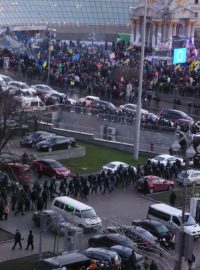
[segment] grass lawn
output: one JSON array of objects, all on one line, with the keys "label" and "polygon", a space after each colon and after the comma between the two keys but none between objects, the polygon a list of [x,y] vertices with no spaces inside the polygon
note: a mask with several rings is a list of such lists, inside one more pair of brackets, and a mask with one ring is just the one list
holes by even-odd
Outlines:
[{"label": "grass lawn", "polygon": [[86,149],[86,156],[84,157],[71,159],[63,160],[61,162],[70,169],[72,173],[78,173],[83,174],[98,172],[100,171],[102,166],[111,161],[121,161],[127,163],[131,165],[144,164],[147,158],[148,157],[142,156],[141,155],[138,161],[134,161],[133,159],[133,155],[132,154],[117,150],[104,147],[85,143],[79,142],[79,145],[84,146]]},{"label": "grass lawn", "polygon": [[[38,262],[38,256],[36,255],[33,255],[29,256],[8,261],[0,263],[0,269],[3,270],[47,270],[48,268],[42,264]],[[53,254],[49,252],[49,253],[42,254],[44,258],[51,257],[53,256]]]}]

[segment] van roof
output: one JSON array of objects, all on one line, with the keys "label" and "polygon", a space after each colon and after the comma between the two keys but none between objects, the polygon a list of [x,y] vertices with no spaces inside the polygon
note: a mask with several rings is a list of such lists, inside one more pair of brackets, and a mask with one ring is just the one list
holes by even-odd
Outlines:
[{"label": "van roof", "polygon": [[[177,216],[181,216],[182,214],[182,210],[176,208],[166,204],[162,203],[157,203],[159,204],[154,204],[150,206],[150,207],[168,214],[172,214]],[[184,213],[187,214],[189,213]]]},{"label": "van roof", "polygon": [[93,208],[83,203],[69,197],[65,196],[60,196],[62,197],[56,197],[54,200],[54,201],[57,200],[65,204],[70,204],[77,208],[77,209],[81,211],[83,210],[87,210]]}]

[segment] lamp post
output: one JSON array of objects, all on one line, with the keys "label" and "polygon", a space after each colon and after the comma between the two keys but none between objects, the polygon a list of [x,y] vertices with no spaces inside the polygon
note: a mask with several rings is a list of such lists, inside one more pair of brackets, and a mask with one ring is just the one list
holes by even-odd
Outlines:
[{"label": "lamp post", "polygon": [[[186,179],[184,179],[183,184],[182,204],[182,212],[180,233],[179,242],[179,250],[178,259],[175,266],[175,270],[179,270],[182,269],[182,253],[184,242],[184,225],[186,208],[187,194],[188,181],[187,180],[187,171],[189,166],[189,162],[190,160],[195,154],[196,153],[192,145],[192,135],[189,130],[188,134],[181,131],[179,131],[175,134],[177,135],[175,142],[172,145],[172,147],[173,151],[177,151],[181,149],[179,142],[180,140],[180,136],[181,134],[181,139],[184,139],[186,143],[186,149],[184,154],[185,160],[185,173]],[[178,138],[178,134],[179,136],[179,141]]]},{"label": "lamp post", "polygon": [[135,135],[134,152],[134,159],[137,160],[138,160],[139,152],[139,143],[140,133],[141,115],[141,104],[142,92],[143,74],[144,57],[145,47],[146,28],[147,6],[147,0],[145,0],[144,13],[143,25],[142,32],[142,37],[141,52],[140,67],[139,80],[138,97],[137,101],[136,120],[136,131]]},{"label": "lamp post", "polygon": [[50,72],[51,56],[51,52],[52,48],[51,50],[52,44],[52,33],[54,38],[54,36],[56,31],[56,29],[48,29],[49,33],[49,44],[48,59],[48,69],[47,82],[49,85],[50,77]]}]

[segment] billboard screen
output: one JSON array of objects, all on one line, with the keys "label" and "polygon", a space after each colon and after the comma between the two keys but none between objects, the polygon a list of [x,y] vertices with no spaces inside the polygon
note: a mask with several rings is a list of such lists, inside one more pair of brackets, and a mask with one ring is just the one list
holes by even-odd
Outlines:
[{"label": "billboard screen", "polygon": [[184,63],[186,62],[187,54],[186,48],[177,48],[179,49],[174,49],[173,64],[179,64]]}]

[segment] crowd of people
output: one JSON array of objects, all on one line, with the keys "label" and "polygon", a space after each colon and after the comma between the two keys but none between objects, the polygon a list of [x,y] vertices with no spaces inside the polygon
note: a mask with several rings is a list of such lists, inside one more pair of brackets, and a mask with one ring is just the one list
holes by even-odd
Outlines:
[{"label": "crowd of people", "polygon": [[[85,176],[76,174],[68,179],[63,179],[63,181],[59,182],[54,177],[49,180],[45,180],[42,186],[39,181],[35,181],[33,187],[28,184],[23,184],[21,188],[15,188],[12,192],[10,201],[6,188],[1,189],[0,212],[0,219],[5,219],[6,221],[11,210],[15,216],[19,214],[23,215],[28,211],[40,211],[47,208],[48,202],[52,200],[57,196],[69,196],[75,198],[80,198],[84,200],[88,200],[90,195],[99,193],[103,195],[107,194],[111,194],[116,190],[120,188],[134,188],[138,179],[146,175],[154,175],[162,177],[166,179],[176,179],[178,173],[181,169],[181,164],[179,160],[172,164],[168,163],[164,166],[160,161],[156,164],[151,162],[151,160],[147,160],[144,166],[139,165],[136,167],[130,166],[127,168],[119,167],[116,172],[107,171],[106,173],[103,169],[101,173],[96,174],[92,174]],[[149,191],[144,189],[144,194]],[[41,174],[39,176],[41,180]]]}]

